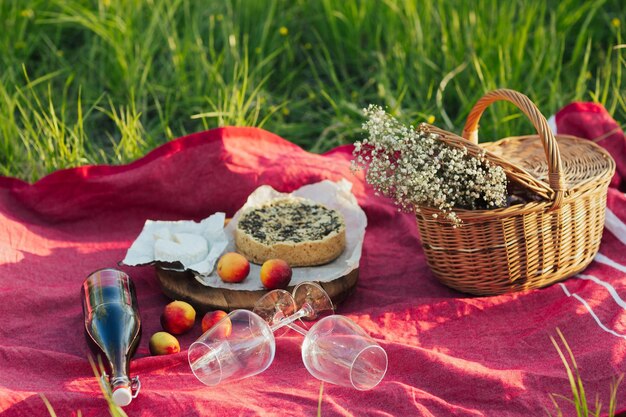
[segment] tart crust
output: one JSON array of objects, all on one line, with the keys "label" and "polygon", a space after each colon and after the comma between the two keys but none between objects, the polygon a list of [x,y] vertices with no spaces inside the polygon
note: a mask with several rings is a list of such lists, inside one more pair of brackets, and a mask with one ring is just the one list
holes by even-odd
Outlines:
[{"label": "tart crust", "polygon": [[[259,264],[274,258],[283,259],[292,267],[321,265],[330,262],[338,257],[344,250],[346,245],[345,222],[341,213],[307,199],[290,197],[274,200],[265,204],[246,209],[240,218],[235,233],[235,241],[238,251],[250,261]],[[288,227],[281,230],[276,230],[272,228],[281,229],[285,225],[292,225],[294,221],[299,231],[290,233]],[[271,216],[271,221],[263,222],[263,216]],[[313,237],[306,239],[307,227]],[[257,230],[250,230],[260,220]],[[277,218],[282,219],[278,223]]]}]

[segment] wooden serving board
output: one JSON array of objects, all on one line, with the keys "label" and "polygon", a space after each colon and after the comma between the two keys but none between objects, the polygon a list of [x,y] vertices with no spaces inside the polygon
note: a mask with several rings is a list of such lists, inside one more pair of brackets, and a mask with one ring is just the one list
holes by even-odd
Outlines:
[{"label": "wooden serving board", "polygon": [[[244,291],[210,287],[204,286],[197,281],[189,271],[179,272],[168,270],[155,266],[156,274],[164,294],[172,299],[185,301],[192,305],[199,313],[215,310],[223,310],[229,312],[235,309],[245,309],[252,310],[257,300],[267,292],[266,290],[250,291]],[[329,282],[318,282],[331,297],[335,307],[345,300],[356,288],[359,272],[358,268],[348,274]],[[286,289],[290,291],[294,288],[290,286]]]}]

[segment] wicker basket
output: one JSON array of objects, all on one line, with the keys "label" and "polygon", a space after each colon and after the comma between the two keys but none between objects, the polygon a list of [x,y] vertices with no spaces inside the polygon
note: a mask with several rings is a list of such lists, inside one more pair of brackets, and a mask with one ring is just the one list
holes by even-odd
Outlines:
[{"label": "wicker basket", "polygon": [[[591,141],[563,135],[554,136],[546,120],[528,97],[515,91],[502,89],[491,92],[480,99],[469,114],[463,133],[463,138],[430,125],[422,124],[421,129],[439,134],[442,140],[451,146],[467,148],[470,154],[477,155],[483,149],[487,151],[487,158],[505,169],[509,182],[525,189],[538,197],[538,201],[491,210],[455,210],[463,225],[455,228],[450,222],[431,216],[437,211],[422,206],[416,216],[427,261],[434,274],[446,285],[463,292],[479,295],[493,295],[546,286],[578,273],[590,263],[598,250],[604,225],[607,188],[615,170],[615,162],[606,151]],[[484,110],[492,103],[499,100],[505,100],[517,105],[533,124],[539,135],[506,138],[494,143],[477,144],[478,122]]]}]

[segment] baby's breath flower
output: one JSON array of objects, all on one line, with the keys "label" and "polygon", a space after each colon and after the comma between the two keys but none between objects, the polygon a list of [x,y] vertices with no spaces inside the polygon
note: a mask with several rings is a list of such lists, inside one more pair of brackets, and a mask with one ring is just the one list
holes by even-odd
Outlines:
[{"label": "baby's breath flower", "polygon": [[478,158],[471,156],[465,148],[459,149],[451,147],[439,140],[439,136],[433,133],[428,133],[403,125],[378,106],[371,105],[363,111],[368,118],[363,125],[363,129],[369,134],[366,139],[355,143],[353,169],[367,168],[366,179],[378,193],[393,198],[399,208],[405,211],[419,211],[419,206],[429,207],[438,209],[442,216],[456,225],[460,224],[460,220],[453,209],[486,209],[502,207],[506,204],[506,176],[503,169],[488,162],[482,153]]}]

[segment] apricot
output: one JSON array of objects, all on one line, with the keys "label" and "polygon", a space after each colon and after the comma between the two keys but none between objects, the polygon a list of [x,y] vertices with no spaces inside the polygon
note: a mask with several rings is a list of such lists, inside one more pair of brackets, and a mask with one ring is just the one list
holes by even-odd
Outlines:
[{"label": "apricot", "polygon": [[232,283],[240,283],[247,277],[250,271],[250,265],[248,260],[242,255],[234,252],[230,252],[223,255],[218,262],[217,267],[217,272],[223,282]]},{"label": "apricot", "polygon": [[[221,310],[215,310],[217,311],[207,312],[203,318],[201,323],[202,327],[202,332],[204,333],[215,326],[218,322],[226,317],[228,317],[227,313]],[[229,317],[225,322],[220,325],[220,333],[219,337],[226,338],[230,336],[232,329],[232,324]]]},{"label": "apricot", "polygon": [[178,340],[172,335],[166,332],[157,332],[151,336],[149,343],[149,349],[152,355],[165,355],[174,354],[180,352],[180,346]]},{"label": "apricot", "polygon": [[186,333],[193,327],[197,313],[191,305],[183,301],[173,301],[166,306],[161,316],[161,324],[164,330],[175,335]]},{"label": "apricot", "polygon": [[263,263],[260,272],[260,277],[262,285],[268,290],[279,289],[285,289],[288,285],[292,276],[292,270],[288,263],[281,259],[270,259]]}]

